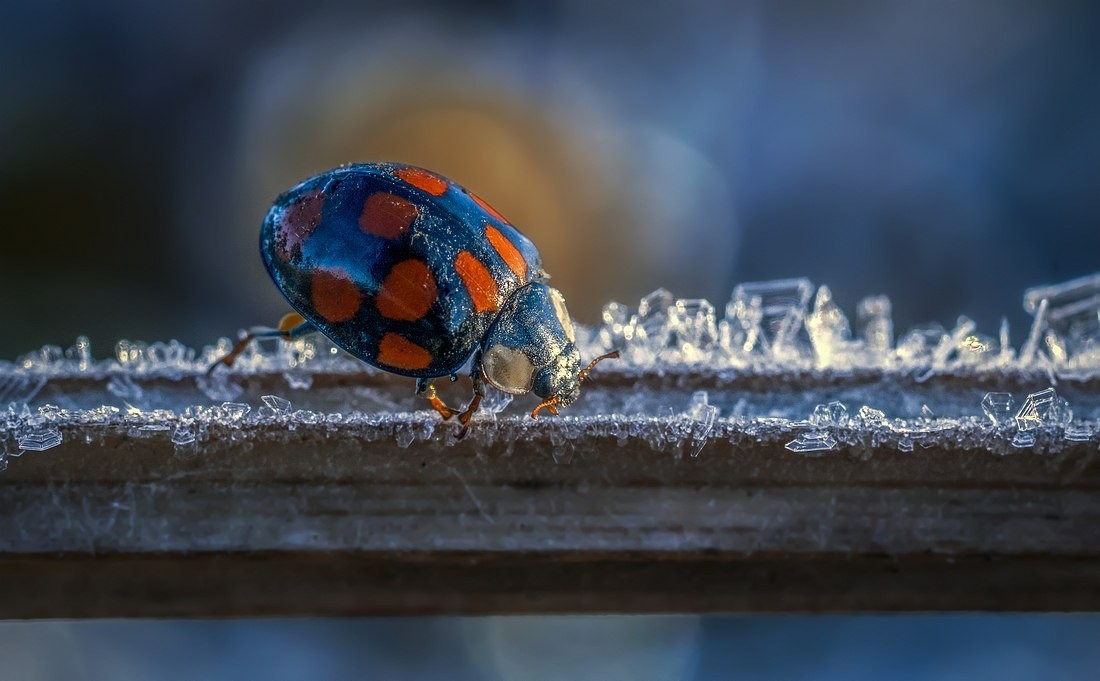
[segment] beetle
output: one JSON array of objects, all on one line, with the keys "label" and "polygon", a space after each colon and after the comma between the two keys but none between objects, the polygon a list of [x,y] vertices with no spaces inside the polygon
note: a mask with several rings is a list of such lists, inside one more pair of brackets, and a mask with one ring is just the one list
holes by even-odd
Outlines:
[{"label": "beetle", "polygon": [[[500,213],[477,195],[437,174],[415,166],[396,163],[350,164],[310,177],[278,197],[267,214],[260,231],[260,253],[270,275],[295,312],[284,317],[276,329],[253,329],[208,370],[231,364],[253,339],[267,337],[291,339],[320,331],[337,346],[370,365],[392,373],[416,378],[416,390],[445,420],[457,416],[464,430],[485,393],[485,383],[511,395],[533,392],[543,400],[530,413],[535,419],[543,408],[554,414],[578,399],[580,384],[599,361],[619,355],[615,351],[596,358],[582,369],[573,325],[561,293],[549,285],[537,248]],[[449,408],[437,395],[432,380],[456,374],[472,356],[473,397],[463,412]]]}]

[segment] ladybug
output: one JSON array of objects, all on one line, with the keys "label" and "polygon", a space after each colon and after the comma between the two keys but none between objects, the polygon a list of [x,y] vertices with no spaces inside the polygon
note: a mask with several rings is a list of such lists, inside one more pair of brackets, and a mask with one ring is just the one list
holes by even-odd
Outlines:
[{"label": "ladybug", "polygon": [[[231,364],[254,337],[296,338],[316,331],[366,363],[391,373],[416,378],[416,389],[445,420],[457,415],[464,429],[485,394],[485,383],[509,394],[536,393],[543,401],[530,413],[534,418],[544,408],[553,413],[577,400],[580,384],[598,361],[619,355],[616,351],[597,358],[582,370],[573,325],[561,293],[548,285],[537,248],[488,203],[456,183],[424,169],[394,162],[346,165],[309,178],[275,199],[260,231],[260,252],[271,278],[294,310],[274,329],[256,329],[241,338],[232,351],[209,368]],[[447,375],[453,380],[472,355],[473,398],[463,412],[448,408],[436,394],[432,381]]]}]

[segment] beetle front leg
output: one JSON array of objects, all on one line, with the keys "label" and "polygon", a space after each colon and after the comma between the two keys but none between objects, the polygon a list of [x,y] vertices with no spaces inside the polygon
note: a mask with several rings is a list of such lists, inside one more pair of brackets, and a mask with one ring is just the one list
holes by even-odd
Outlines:
[{"label": "beetle front leg", "polygon": [[416,385],[416,394],[425,397],[433,408],[442,416],[443,420],[448,420],[452,417],[459,414],[458,411],[447,406],[437,394],[435,388],[430,379],[418,378]]}]

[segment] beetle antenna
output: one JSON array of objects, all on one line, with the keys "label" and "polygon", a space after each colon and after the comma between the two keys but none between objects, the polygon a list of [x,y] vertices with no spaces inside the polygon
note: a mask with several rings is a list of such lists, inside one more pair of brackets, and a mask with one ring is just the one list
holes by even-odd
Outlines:
[{"label": "beetle antenna", "polygon": [[596,365],[603,360],[620,357],[620,352],[616,350],[600,356],[591,361],[587,367],[579,372],[578,378],[581,383],[588,379],[588,375]]}]

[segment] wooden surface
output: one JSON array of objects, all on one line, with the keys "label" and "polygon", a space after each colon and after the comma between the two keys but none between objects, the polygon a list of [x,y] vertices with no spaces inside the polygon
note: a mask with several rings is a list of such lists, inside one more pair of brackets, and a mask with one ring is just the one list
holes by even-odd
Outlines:
[{"label": "wooden surface", "polygon": [[14,459],[0,479],[0,618],[458,613],[968,610],[1100,610],[1100,470],[1095,443],[1071,444],[1052,456],[1032,449],[1004,455],[961,444],[904,451],[867,444],[808,458],[783,449],[790,433],[750,444],[718,429],[697,458],[641,429],[635,437],[594,436],[564,442],[554,429],[524,426],[522,439],[471,437],[456,444],[440,433],[402,449],[388,439],[364,439],[362,428],[251,426],[198,447],[175,449],[163,433],[147,436],[125,431],[68,430],[60,447]]}]

